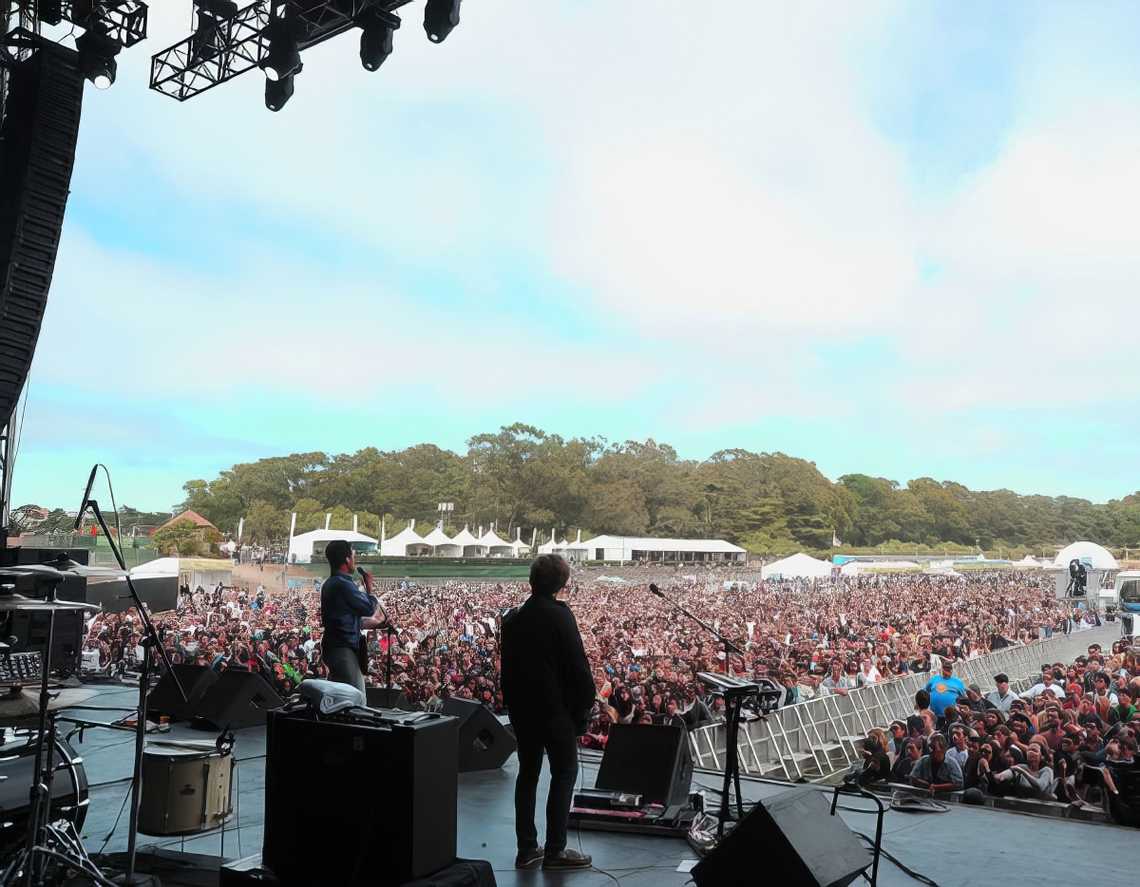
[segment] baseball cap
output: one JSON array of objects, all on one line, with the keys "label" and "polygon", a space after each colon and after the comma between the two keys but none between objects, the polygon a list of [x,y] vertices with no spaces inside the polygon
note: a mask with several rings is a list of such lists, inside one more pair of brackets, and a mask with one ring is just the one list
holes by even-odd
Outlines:
[{"label": "baseball cap", "polygon": [[1008,676],[1004,673],[998,673],[994,678],[995,683],[1009,682]]}]

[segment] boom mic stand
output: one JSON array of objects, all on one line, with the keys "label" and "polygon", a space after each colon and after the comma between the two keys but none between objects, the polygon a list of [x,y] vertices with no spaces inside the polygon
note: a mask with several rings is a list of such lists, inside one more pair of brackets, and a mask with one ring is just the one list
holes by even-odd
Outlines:
[{"label": "boom mic stand", "polygon": [[652,583],[649,586],[649,592],[664,600],[675,609],[696,623],[719,640],[718,641],[724,646],[725,656],[724,670],[726,674],[730,673],[730,661],[731,653],[735,653],[743,657],[745,652],[736,644],[724,635],[716,628],[710,625],[668,596],[661,592],[656,584]]},{"label": "boom mic stand", "polygon": [[186,692],[162,644],[152,621],[132,582],[121,550],[115,541],[96,501],[89,498],[79,516],[90,508],[106,538],[119,567],[124,573],[127,587],[144,629],[142,667],[139,683],[139,697],[135,736],[134,765],[132,779],[127,860],[127,871],[114,879],[115,883],[129,887],[160,887],[160,880],[152,875],[140,875],[136,873],[137,831],[142,789],[142,769],[147,719],[147,699],[152,651],[156,651],[176,686],[183,703],[189,701]]}]

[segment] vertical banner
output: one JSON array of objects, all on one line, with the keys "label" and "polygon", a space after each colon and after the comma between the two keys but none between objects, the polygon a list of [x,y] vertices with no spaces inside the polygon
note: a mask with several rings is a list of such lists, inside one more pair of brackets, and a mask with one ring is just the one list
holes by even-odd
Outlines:
[{"label": "vertical banner", "polygon": [[326,531],[330,529],[331,521],[331,513],[326,513],[325,525],[324,528]]},{"label": "vertical banner", "polygon": [[355,513],[353,516],[353,528],[352,526],[353,533],[358,533],[358,517]]},{"label": "vertical banner", "polygon": [[244,521],[244,517],[239,519],[239,523],[237,533],[237,541],[240,543],[243,533]]}]

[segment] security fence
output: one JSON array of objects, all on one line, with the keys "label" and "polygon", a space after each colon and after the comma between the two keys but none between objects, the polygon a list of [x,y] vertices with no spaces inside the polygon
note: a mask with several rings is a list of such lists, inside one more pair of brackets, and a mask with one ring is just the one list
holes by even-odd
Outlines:
[{"label": "security fence", "polygon": [[[780,709],[763,719],[740,724],[738,749],[741,773],[778,779],[821,779],[843,770],[861,757],[859,745],[872,727],[886,727],[894,719],[904,719],[914,712],[914,693],[925,686],[932,675],[917,673],[848,692],[846,696],[831,693]],[[956,664],[954,673],[968,685],[977,683],[985,694],[994,688],[992,675],[1006,673],[1015,692],[1023,692],[1039,680],[1041,664],[1047,661],[1071,661],[1092,643],[1099,643],[1107,650],[1120,632],[1116,625],[1062,635],[1021,646],[1011,647]],[[719,771],[724,768],[725,724],[721,722],[690,731],[689,738],[695,766]]]}]

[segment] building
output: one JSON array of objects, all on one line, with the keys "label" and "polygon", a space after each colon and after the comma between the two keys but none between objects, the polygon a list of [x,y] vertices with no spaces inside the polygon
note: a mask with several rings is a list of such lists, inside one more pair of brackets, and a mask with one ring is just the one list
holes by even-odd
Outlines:
[{"label": "building", "polygon": [[339,539],[347,541],[357,553],[375,553],[377,544],[376,539],[357,532],[342,530],[319,529],[293,536],[290,540],[288,559],[289,563],[309,563],[324,560],[325,549],[329,541]]},{"label": "building", "polygon": [[638,561],[686,563],[690,562],[721,563],[727,562],[742,563],[747,562],[747,553],[745,549],[723,540],[697,539],[676,539],[601,535],[580,543],[562,543],[563,547],[574,553],[573,560],[608,561]]}]

